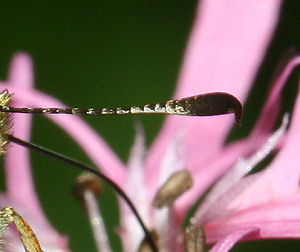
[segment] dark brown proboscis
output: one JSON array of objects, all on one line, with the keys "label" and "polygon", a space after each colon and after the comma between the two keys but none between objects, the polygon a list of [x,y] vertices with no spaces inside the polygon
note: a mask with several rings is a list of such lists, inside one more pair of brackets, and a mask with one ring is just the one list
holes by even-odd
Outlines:
[{"label": "dark brown proboscis", "polygon": [[234,113],[237,122],[240,122],[242,115],[242,106],[239,100],[232,95],[227,93],[216,92],[214,93],[208,93],[179,99],[169,100],[164,102],[144,105],[140,106],[134,106],[126,108],[89,108],[85,109],[81,108],[29,108],[31,107],[23,108],[4,106],[0,106],[0,112],[21,113],[48,114],[74,114],[97,115],[113,115],[136,114],[171,114],[176,115],[199,116],[209,116],[225,114]]}]

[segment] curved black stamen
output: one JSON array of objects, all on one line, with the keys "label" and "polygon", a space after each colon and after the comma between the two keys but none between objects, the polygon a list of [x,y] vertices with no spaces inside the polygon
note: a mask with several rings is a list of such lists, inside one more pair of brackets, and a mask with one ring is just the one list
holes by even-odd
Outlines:
[{"label": "curved black stamen", "polygon": [[150,232],[147,228],[138,212],[133,203],[121,188],[114,182],[109,178],[100,172],[89,166],[85,164],[70,157],[60,154],[56,152],[29,142],[17,138],[12,135],[8,134],[8,138],[10,141],[28,148],[44,154],[50,156],[67,163],[72,165],[78,168],[92,173],[101,178],[111,185],[111,186],[125,201],[131,209],[133,213],[136,217],[138,221],[142,228],[146,238],[153,252],[159,252],[151,236]]}]

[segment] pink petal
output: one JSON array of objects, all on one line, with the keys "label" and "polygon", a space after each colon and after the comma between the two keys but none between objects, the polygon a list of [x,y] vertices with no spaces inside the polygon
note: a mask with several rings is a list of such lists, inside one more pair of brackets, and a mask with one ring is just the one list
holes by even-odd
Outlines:
[{"label": "pink petal", "polygon": [[[65,130],[82,148],[96,165],[108,176],[123,188],[124,177],[126,168],[120,160],[113,152],[101,137],[86,123],[79,117],[74,115],[48,115],[48,117]],[[34,90],[23,89],[15,86],[11,87],[3,83],[0,83],[0,87],[3,89],[9,89],[9,91],[15,93],[14,98],[16,100],[21,101],[28,106],[43,107],[66,107],[66,106],[50,96]]]},{"label": "pink petal", "polygon": [[[32,210],[32,214],[40,217],[46,219],[42,212],[33,184],[31,173],[31,167],[29,153],[27,149],[20,146],[10,147],[5,158],[5,164],[7,180],[7,192],[10,198]],[[29,88],[33,86],[33,78],[32,63],[30,58],[27,54],[21,53],[17,53],[13,58],[9,71],[9,75],[8,79],[11,87],[12,86],[23,88]],[[13,116],[14,127],[13,125],[13,132],[16,136],[28,141],[30,139],[31,131],[31,116],[19,115]],[[12,105],[19,106],[23,106],[24,103],[15,101]]]},{"label": "pink petal", "polygon": [[18,52],[13,56],[10,68],[9,70],[8,81],[11,85],[21,86],[24,88],[31,88],[33,87],[34,79],[32,68],[32,62],[31,57],[27,54],[22,52]]},{"label": "pink petal", "polygon": [[[300,56],[296,55],[287,61],[283,70],[278,77],[270,87],[270,91],[262,111],[258,120],[251,134],[256,135],[257,138],[261,138],[264,134],[268,134],[268,133],[273,127],[278,115],[280,107],[281,95],[282,90],[288,78],[291,74],[294,69],[300,64]],[[254,137],[256,136],[251,136]]]},{"label": "pink petal", "polygon": [[259,174],[254,175],[250,176],[246,179],[247,183],[243,183],[243,186],[240,185],[240,181],[250,172],[263,160],[273,151],[286,132],[287,127],[288,123],[288,115],[285,115],[281,126],[266,142],[259,150],[250,157],[246,159],[240,158],[232,169],[227,172],[223,177],[218,180],[202,202],[194,217],[194,221],[200,224],[208,222],[212,219],[218,218],[219,215],[225,215],[227,205],[239,195],[240,195],[242,191],[246,189],[259,178]]},{"label": "pink petal", "polygon": [[[290,127],[287,133],[284,144],[282,144],[281,149],[270,165],[261,172],[244,178],[234,190],[238,191],[240,187],[240,194],[225,207],[218,212],[224,213],[223,217],[218,217],[204,225],[207,232],[207,236],[210,242],[216,241],[233,230],[250,225],[254,225],[260,227],[260,234],[257,238],[287,238],[300,237],[300,205],[299,182],[300,172],[299,168],[300,162],[300,157],[298,152],[300,140],[300,97],[298,92],[298,95]],[[256,179],[250,183],[254,175]]]},{"label": "pink petal", "polygon": [[[33,229],[40,235],[39,239],[49,246],[66,251],[67,245],[67,239],[62,237],[56,232],[43,213],[36,194],[31,174],[31,168],[29,152],[26,148],[16,145],[11,147],[7,152],[5,159],[7,197],[3,197],[1,201],[2,207],[9,205],[11,205],[31,224]],[[8,80],[10,81],[8,87],[25,88],[29,88],[33,87],[33,75],[31,58],[26,53],[17,53],[13,58],[10,68]],[[31,116],[29,116],[18,114],[13,117],[14,124],[13,131],[14,135],[28,141],[30,139],[31,131]],[[14,101],[13,106],[24,106],[25,104],[19,101]],[[47,233],[47,238],[46,236],[42,238],[43,232]],[[33,215],[35,219],[31,219]],[[25,210],[30,211],[30,214]],[[17,235],[13,237],[18,237]]]},{"label": "pink petal", "polygon": [[[298,91],[298,94],[290,127],[287,133],[285,141],[280,151],[272,162],[264,171],[260,173],[260,178],[243,192],[239,197],[234,200],[231,205],[238,205],[240,209],[255,205],[274,201],[294,195],[299,191],[299,182],[300,172],[299,168],[300,162],[300,156],[298,152],[300,140],[300,97]],[[256,198],[258,194],[260,198]],[[246,181],[249,178],[245,178]]]},{"label": "pink petal", "polygon": [[212,249],[209,250],[209,252],[225,252],[230,250],[237,242],[245,237],[256,233],[260,231],[259,230],[258,228],[254,226],[249,226],[251,227],[245,227],[234,231],[225,237],[221,239],[214,245]]},{"label": "pink petal", "polygon": [[270,201],[269,203],[239,211],[232,212],[232,214],[223,217],[210,222],[204,225],[207,242],[212,243],[220,240],[235,230],[251,226],[259,227],[259,233],[248,238],[252,240],[256,239],[277,238],[300,238],[300,198],[297,194],[297,197],[289,198],[279,201],[274,202]]},{"label": "pink petal", "polygon": [[179,211],[183,214],[198,197],[221,175],[228,169],[232,167],[234,163],[240,157],[249,157],[262,146],[270,135],[277,117],[280,104],[281,95],[281,91],[287,79],[291,73],[300,63],[300,56],[295,56],[289,60],[285,67],[271,86],[270,91],[256,125],[248,138],[236,142],[229,145],[214,156],[214,159],[204,164],[202,163],[195,163],[190,167],[193,172],[193,177],[198,178],[194,182],[194,187],[185,194],[182,199],[180,199],[177,205],[180,209]]},{"label": "pink petal", "polygon": [[145,153],[145,141],[144,132],[141,125],[137,124],[136,127],[136,134],[134,143],[131,149],[129,158],[127,166],[126,178],[125,187],[127,195],[135,202],[136,207],[140,209],[144,216],[144,218],[149,219],[149,213],[147,212],[147,208],[149,201],[146,197],[145,183],[145,179],[143,171],[143,165]]},{"label": "pink petal", "polygon": [[[250,87],[274,30],[278,17],[281,0],[253,1],[239,1],[235,0],[227,1],[213,0],[211,1],[202,1],[197,12],[196,19],[188,45],[182,70],[179,80],[175,97],[180,97],[212,91],[223,91],[230,92],[240,99],[244,100]],[[172,136],[176,131],[181,129],[185,135],[185,141],[187,168],[191,169],[195,163],[201,165],[211,161],[222,148],[224,139],[232,123],[233,116],[221,117],[197,118],[168,117],[159,135],[153,145],[146,162],[148,183],[155,183],[160,165],[160,161]]]},{"label": "pink petal", "polygon": [[[144,133],[141,125],[136,125],[136,134],[134,143],[131,149],[126,176],[126,179],[124,188],[127,194],[134,204],[142,218],[145,223],[149,226],[150,222],[149,204],[149,200],[146,196],[145,179],[143,171],[143,166],[145,151],[145,144]],[[122,229],[127,231],[121,234],[124,251],[135,251],[138,247],[144,237],[144,234],[136,218],[131,211],[126,203],[120,198],[121,212],[121,225]]]}]

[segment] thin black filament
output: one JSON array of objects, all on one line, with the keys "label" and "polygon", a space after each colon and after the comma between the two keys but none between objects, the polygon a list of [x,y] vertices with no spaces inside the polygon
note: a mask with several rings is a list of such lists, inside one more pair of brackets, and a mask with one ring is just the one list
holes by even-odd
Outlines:
[{"label": "thin black filament", "polygon": [[151,236],[150,232],[147,228],[138,212],[133,203],[122,189],[114,182],[109,178],[100,172],[96,170],[92,167],[72,158],[61,154],[43,147],[20,139],[13,136],[9,134],[8,138],[10,141],[30,149],[44,154],[54,158],[62,161],[78,168],[92,173],[99,177],[105,181],[110,184],[110,185],[124,200],[128,205],[137,219],[140,225],[151,248],[155,252],[159,252]]}]

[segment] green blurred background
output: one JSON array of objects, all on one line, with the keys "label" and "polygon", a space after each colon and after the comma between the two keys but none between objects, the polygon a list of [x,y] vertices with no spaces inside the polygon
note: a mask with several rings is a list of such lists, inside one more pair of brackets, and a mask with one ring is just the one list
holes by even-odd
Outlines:
[{"label": "green blurred background", "polygon": [[[179,70],[184,50],[193,19],[197,1],[178,0],[166,1],[145,1],[141,0],[123,1],[106,1],[1,1],[0,30],[0,76],[2,80],[6,79],[7,70],[12,55],[18,51],[28,52],[33,58],[37,88],[56,97],[67,104],[80,107],[97,106],[117,106],[160,101],[171,97]],[[41,202],[49,219],[58,231],[69,236],[71,251],[95,251],[93,237],[86,217],[71,193],[72,184],[79,172],[58,161],[32,153],[33,175]],[[299,49],[300,41],[300,24],[299,19],[300,3],[296,1],[286,1],[283,6],[281,20],[275,35],[246,106],[246,111],[242,127],[235,128],[230,137],[236,138],[246,135],[254,124],[257,116],[257,108],[261,106],[270,80],[279,59],[289,47],[294,46]],[[86,121],[103,136],[119,156],[126,162],[134,134],[134,123],[137,117],[85,118]],[[42,116],[34,116],[33,142],[40,144],[88,163],[91,163],[86,156],[74,142],[58,128]],[[106,187],[104,195],[100,199],[101,208],[105,215],[115,251],[121,251],[119,240],[113,233],[113,227],[118,225],[118,218],[116,200],[110,189]],[[300,247],[300,241],[265,241],[240,244],[234,251],[271,251],[294,250]],[[144,125],[148,146],[159,130],[163,117],[157,116],[138,117]],[[298,76],[297,72],[290,79],[291,84],[284,91],[284,110],[291,110]],[[0,186],[4,189],[4,180]]]}]

